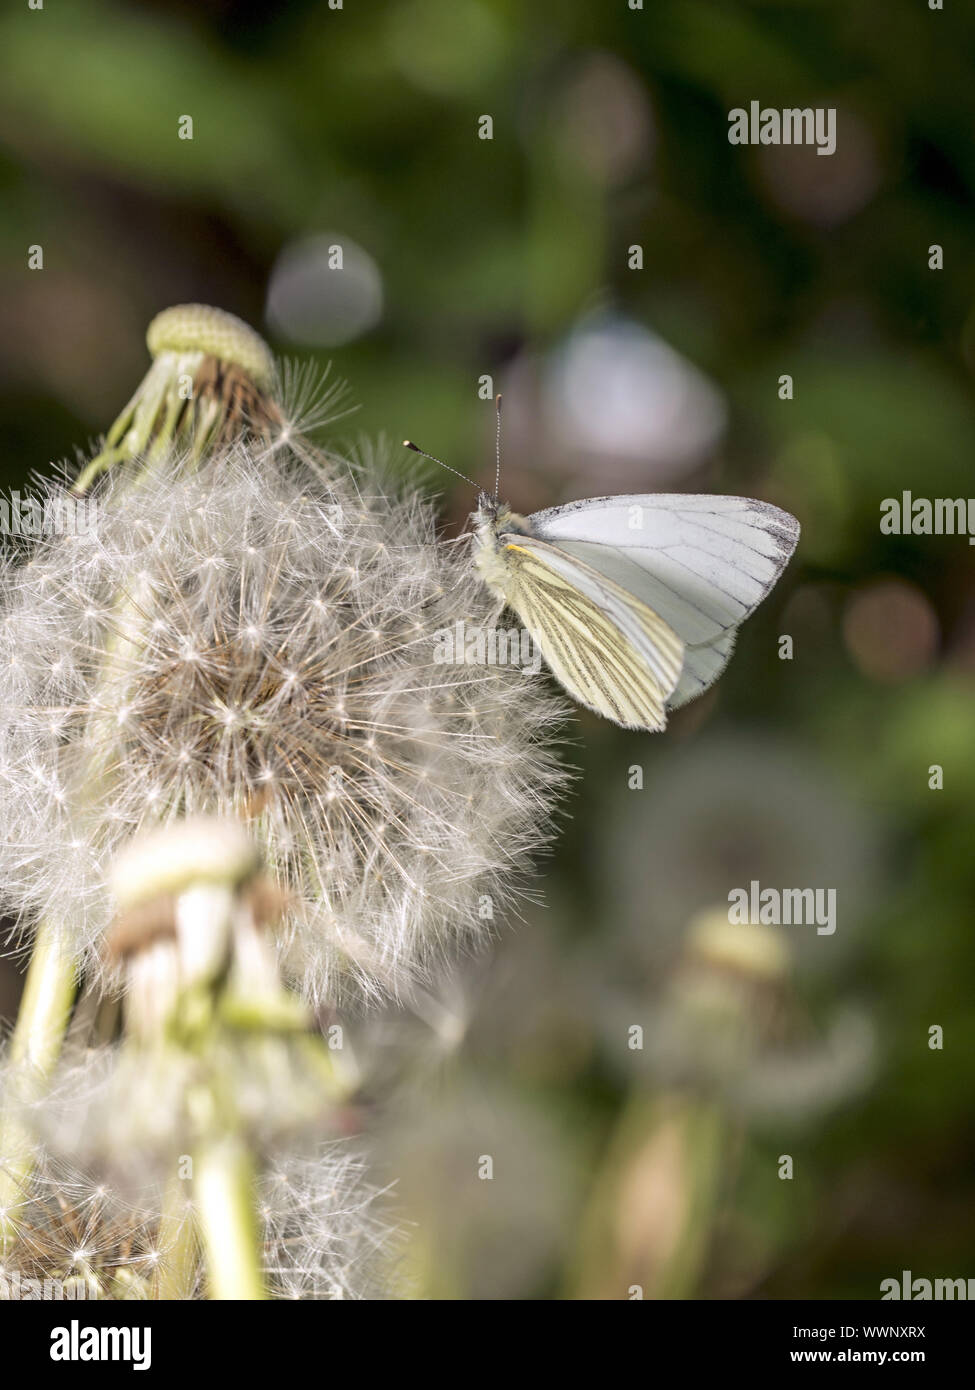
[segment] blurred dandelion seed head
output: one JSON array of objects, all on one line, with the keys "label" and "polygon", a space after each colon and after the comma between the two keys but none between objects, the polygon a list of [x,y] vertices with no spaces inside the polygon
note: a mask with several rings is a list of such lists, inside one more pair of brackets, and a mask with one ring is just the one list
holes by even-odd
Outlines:
[{"label": "blurred dandelion seed head", "polygon": [[[191,1179],[178,1185],[186,1200],[166,1200],[166,1221],[161,1220],[167,1187],[154,1170],[148,1178],[144,1170],[109,1175],[101,1165],[78,1158],[73,1136],[56,1104],[34,1117],[43,1122],[47,1138],[35,1148],[35,1169],[16,1202],[17,1238],[0,1256],[0,1298],[33,1296],[24,1286],[29,1279],[77,1287],[78,1297],[114,1300],[156,1298],[155,1281],[196,1216]],[[274,1155],[257,1184],[256,1211],[263,1233],[263,1265],[272,1297],[298,1299],[372,1299],[403,1295],[396,1266],[402,1236],[388,1192],[370,1179],[364,1159],[346,1140]],[[72,1067],[71,1077],[88,1091],[100,1084],[100,1068],[87,1078],[85,1063]],[[202,1269],[180,1296],[197,1299],[207,1296]]]},{"label": "blurred dandelion seed head", "polygon": [[272,876],[291,903],[280,936],[285,968],[315,1004],[396,995],[442,960],[451,944],[484,934],[477,895],[488,893],[499,908],[511,901],[527,857],[546,841],[548,814],[562,775],[545,743],[563,708],[537,680],[512,668],[438,665],[435,634],[459,619],[485,624],[494,614],[462,548],[437,542],[432,511],[415,496],[388,497],[371,458],[354,472],[300,447],[269,450],[253,445],[230,448],[199,462],[171,455],[133,482],[127,470],[112,468],[99,484],[97,518],[83,535],[43,537],[21,562],[5,561],[0,627],[0,873],[4,908],[27,920],[42,910],[60,922],[90,969],[97,965],[112,909],[105,873],[128,837],[174,818],[204,814],[237,816],[249,824]]},{"label": "blurred dandelion seed head", "polygon": [[[13,1205],[17,1223],[17,1236],[0,1255],[0,1297],[31,1297],[23,1288],[26,1280],[51,1281],[78,1289],[74,1296],[86,1298],[128,1299],[151,1298],[153,1278],[179,1235],[179,1223],[173,1225],[165,1238],[160,1233],[161,1192],[153,1182],[124,1192],[94,1169],[89,1169],[49,1147],[40,1144],[34,1149],[35,1167]],[[184,1217],[190,1221],[193,1212],[188,1201]],[[0,1094],[6,1078],[0,1075]]]}]

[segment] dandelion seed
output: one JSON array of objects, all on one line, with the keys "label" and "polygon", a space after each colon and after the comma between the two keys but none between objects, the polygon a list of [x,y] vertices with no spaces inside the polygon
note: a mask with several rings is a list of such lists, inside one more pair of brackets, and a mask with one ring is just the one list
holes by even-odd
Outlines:
[{"label": "dandelion seed", "polygon": [[349,1146],[338,1142],[314,1154],[291,1156],[266,1175],[262,1183],[262,1207],[265,1223],[265,1272],[274,1296],[285,1299],[371,1299],[408,1296],[409,1290],[396,1264],[402,1239],[388,1209],[387,1190],[374,1187],[368,1180],[363,1160]]}]

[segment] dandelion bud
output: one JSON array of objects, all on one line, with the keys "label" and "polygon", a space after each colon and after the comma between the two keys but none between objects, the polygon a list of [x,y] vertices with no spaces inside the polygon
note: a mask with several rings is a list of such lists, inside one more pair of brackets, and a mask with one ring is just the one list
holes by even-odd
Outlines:
[{"label": "dandelion bud", "polygon": [[109,879],[121,912],[107,938],[108,950],[125,961],[128,986],[127,1011],[130,1027],[143,1041],[163,1038],[163,1028],[179,1015],[178,1027],[187,1027],[187,1004],[195,1009],[194,1026],[207,1026],[211,1009],[225,1021],[250,1029],[299,1030],[310,1026],[310,1015],[282,986],[275,951],[266,943],[263,925],[282,910],[284,901],[271,885],[257,877],[260,857],[240,823],[198,816],[140,836],[118,855]]}]

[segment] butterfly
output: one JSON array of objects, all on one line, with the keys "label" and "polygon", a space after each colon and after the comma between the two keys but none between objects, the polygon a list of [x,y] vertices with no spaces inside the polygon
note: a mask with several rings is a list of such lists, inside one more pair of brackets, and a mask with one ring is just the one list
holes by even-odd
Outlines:
[{"label": "butterfly", "polygon": [[496,496],[481,492],[474,517],[475,565],[482,579],[512,609],[532,636],[553,675],[576,701],[622,727],[658,731],[665,727],[668,713],[700,695],[718,678],[731,657],[738,628],[772,589],[795,550],[801,527],[791,514],[766,502],[742,497],[671,493],[610,496],[577,501],[522,517]]}]

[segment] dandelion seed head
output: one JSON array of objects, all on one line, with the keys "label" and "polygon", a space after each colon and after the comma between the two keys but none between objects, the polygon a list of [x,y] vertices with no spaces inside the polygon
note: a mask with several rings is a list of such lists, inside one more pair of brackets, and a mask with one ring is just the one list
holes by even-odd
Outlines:
[{"label": "dandelion seed head", "polygon": [[[71,1115],[81,1110],[78,1094],[89,1099],[105,1091],[105,1059],[91,1056],[73,1061],[62,1073],[58,1090],[40,1106],[19,1116],[35,1134],[34,1167],[9,1211],[16,1221],[16,1238],[5,1248],[0,1273],[5,1280],[83,1280],[87,1297],[111,1300],[157,1297],[156,1279],[182,1241],[186,1225],[197,1220],[191,1180],[185,1182],[185,1202],[173,1201],[172,1184],[131,1165],[107,1180],[98,1163],[79,1157]],[[388,1190],[371,1181],[364,1157],[346,1139],[271,1156],[259,1180],[255,1205],[262,1225],[264,1273],[273,1299],[377,1299],[405,1293],[396,1265],[402,1238]],[[203,1265],[178,1295],[189,1300],[207,1297]],[[0,1097],[4,1094],[14,1074],[9,1065],[0,1066]],[[63,1093],[71,1091],[72,1107],[65,1108]],[[164,1199],[168,1220],[161,1224]]]},{"label": "dandelion seed head", "polygon": [[91,532],[75,547],[54,536],[40,538],[27,561],[3,563],[0,656],[0,905],[26,922],[41,912],[58,921],[91,972],[101,970],[102,940],[114,910],[103,871],[127,837],[177,818],[201,814],[233,815],[247,822],[290,906],[278,936],[284,972],[315,1005],[369,1001],[405,992],[440,966],[452,947],[470,945],[493,928],[478,916],[479,896],[490,894],[498,917],[516,898],[532,853],[545,845],[561,774],[549,748],[564,707],[543,682],[512,667],[437,662],[437,635],[458,622],[491,625],[497,611],[461,548],[438,543],[431,509],[412,494],[391,497],[370,457],[351,468],[290,450],[268,451],[251,443],[197,462],[169,457],[132,486],[123,468],[102,477]]},{"label": "dandelion seed head", "polygon": [[[86,1297],[112,1299],[151,1295],[149,1281],[160,1256],[159,1218],[163,1191],[154,1179],[136,1184],[110,1182],[70,1152],[73,1137],[63,1124],[64,1116],[57,1103],[49,1110],[46,1101],[23,1108],[20,1102],[17,1070],[8,1063],[0,1066],[0,1099],[14,1107],[27,1132],[33,1134],[31,1174],[22,1180],[6,1214],[13,1219],[16,1235],[5,1248],[2,1271],[6,1279],[67,1281],[82,1279]],[[83,1062],[70,1067],[70,1083],[87,1097],[101,1084],[102,1069]],[[176,1240],[179,1228],[171,1226],[168,1237]]]}]

